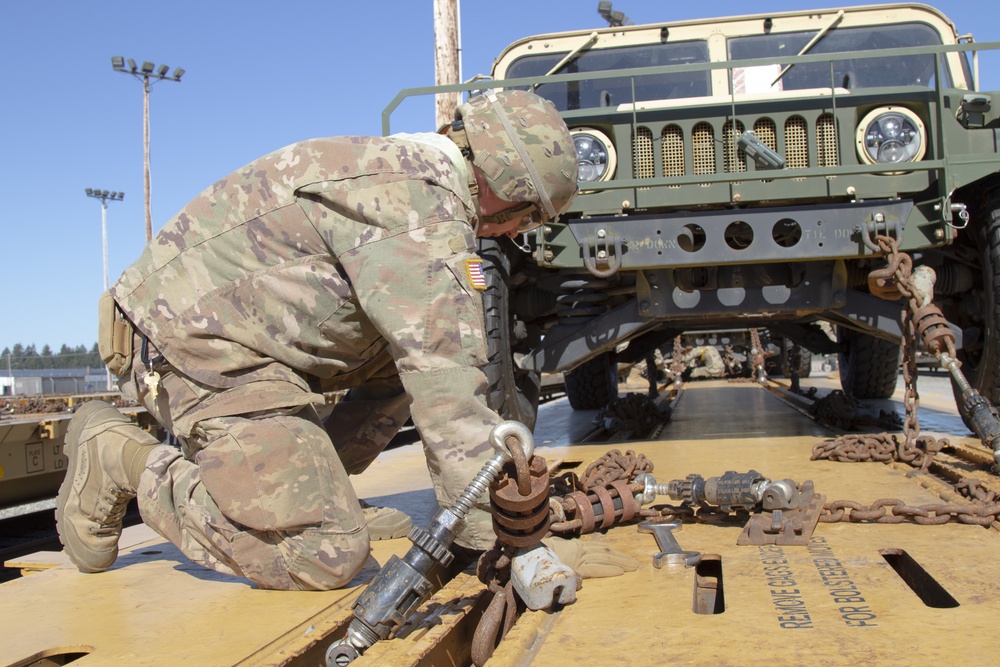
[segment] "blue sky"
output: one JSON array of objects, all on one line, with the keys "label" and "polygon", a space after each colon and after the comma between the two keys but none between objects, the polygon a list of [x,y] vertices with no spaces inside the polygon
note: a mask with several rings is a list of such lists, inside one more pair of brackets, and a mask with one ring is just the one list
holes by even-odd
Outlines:
[{"label": "blue sky", "polygon": [[[186,69],[181,83],[161,82],[151,92],[152,217],[154,233],[193,197],[214,181],[259,156],[293,142],[317,136],[381,133],[380,113],[400,89],[434,83],[432,0],[370,0],[366,2],[221,0],[125,3],[42,0],[0,0],[0,148],[4,170],[0,182],[0,268],[3,274],[0,302],[0,351],[15,344],[91,346],[96,339],[96,304],[103,287],[100,202],[85,196],[85,187],[125,191],[125,200],[108,205],[109,269],[111,283],[140,253],[145,242],[142,167],[142,98],[140,82],[111,69],[112,54]],[[597,0],[466,0],[461,4],[462,74],[488,73],[494,57],[509,43],[531,34],[605,26],[597,11]],[[637,23],[836,6],[832,1],[722,0],[704,4],[645,0],[616,0],[613,5]],[[974,32],[977,41],[1000,41],[1000,8],[994,3],[942,0],[936,3],[964,32]],[[407,103],[393,131],[433,130],[433,106]],[[1000,73],[996,68],[983,74],[983,89],[1000,89]]]}]

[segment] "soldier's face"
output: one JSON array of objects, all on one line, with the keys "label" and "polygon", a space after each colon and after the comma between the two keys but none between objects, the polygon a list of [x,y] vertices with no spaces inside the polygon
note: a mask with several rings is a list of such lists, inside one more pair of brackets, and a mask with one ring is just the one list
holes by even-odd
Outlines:
[{"label": "soldier's face", "polygon": [[[480,216],[492,216],[512,208],[523,206],[521,202],[511,202],[500,198],[493,193],[480,171],[476,169],[475,173],[479,187],[478,204],[478,212]],[[516,236],[522,222],[532,214],[532,208],[528,208],[523,214],[503,223],[488,222],[481,219],[477,229],[477,237],[496,237],[505,235],[512,238]]]},{"label": "soldier's face", "polygon": [[477,229],[477,237],[493,237],[506,236],[513,238],[517,236],[523,216],[504,223],[499,224],[481,221]]}]

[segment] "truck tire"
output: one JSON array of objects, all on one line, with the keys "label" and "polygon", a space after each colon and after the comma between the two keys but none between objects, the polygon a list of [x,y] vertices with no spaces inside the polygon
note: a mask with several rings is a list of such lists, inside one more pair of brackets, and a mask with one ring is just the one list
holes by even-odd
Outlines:
[{"label": "truck tire", "polygon": [[[811,375],[812,352],[804,347],[799,346],[799,355],[798,374],[799,378],[807,378]],[[786,338],[783,344],[783,352],[781,362],[781,371],[784,376],[790,378],[792,374],[792,369],[790,365],[790,356],[795,343]]]},{"label": "truck tire", "polygon": [[870,336],[853,330],[837,327],[838,342],[844,346],[844,351],[838,354],[839,372],[842,388],[845,393],[859,399],[885,399],[891,397],[895,390],[898,375],[901,352],[901,345]]},{"label": "truck tire", "polygon": [[534,429],[540,390],[540,376],[537,372],[523,370],[515,363],[515,353],[527,351],[519,349],[517,335],[518,323],[511,309],[510,286],[511,269],[518,252],[509,238],[480,239],[478,255],[484,260],[483,267],[487,288],[483,293],[488,362],[484,369],[488,382],[487,404],[503,418],[521,422],[530,429]]},{"label": "truck tire", "polygon": [[[982,266],[982,300],[982,321],[959,322],[963,329],[976,331],[976,336],[965,335],[966,341],[972,344],[958,352],[963,371],[972,386],[995,405],[1000,404],[1000,189],[986,191],[973,213],[976,241]],[[968,425],[960,392],[954,391],[960,412]]]},{"label": "truck tire", "polygon": [[570,405],[575,410],[590,410],[602,408],[618,397],[617,363],[614,361],[612,353],[605,353],[584,363],[564,375],[565,389]]}]

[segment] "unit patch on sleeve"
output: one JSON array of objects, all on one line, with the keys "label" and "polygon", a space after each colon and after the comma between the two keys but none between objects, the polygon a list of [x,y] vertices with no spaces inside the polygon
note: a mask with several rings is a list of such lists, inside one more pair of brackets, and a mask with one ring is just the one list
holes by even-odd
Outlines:
[{"label": "unit patch on sleeve", "polygon": [[470,259],[465,261],[466,271],[473,289],[481,291],[487,290],[487,286],[485,278],[481,259]]}]

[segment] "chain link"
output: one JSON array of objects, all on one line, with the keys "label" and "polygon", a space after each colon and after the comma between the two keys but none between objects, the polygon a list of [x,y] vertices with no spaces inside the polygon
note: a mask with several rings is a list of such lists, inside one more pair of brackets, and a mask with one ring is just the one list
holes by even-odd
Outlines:
[{"label": "chain link", "polygon": [[841,462],[859,462],[876,461],[887,463],[894,461],[902,461],[920,469],[926,469],[937,452],[948,443],[947,439],[939,440],[931,436],[920,436],[910,444],[893,434],[882,433],[878,434],[846,434],[817,443],[812,450],[811,460],[826,459]]},{"label": "chain link", "polygon": [[752,351],[752,376],[755,380],[759,379],[764,372],[765,364],[765,358],[763,346],[757,328],[751,328],[750,331]]},{"label": "chain link", "polygon": [[879,499],[871,505],[863,505],[855,501],[841,500],[826,503],[819,519],[820,523],[853,522],[895,523],[910,522],[922,525],[939,525],[953,521],[987,527],[991,526],[1000,514],[1000,503],[978,503],[971,505],[943,504],[929,504],[918,506],[912,506],[897,498]]},{"label": "chain link", "polygon": [[673,354],[670,365],[670,370],[673,375],[674,382],[679,382],[683,373],[684,367],[682,359],[683,354],[682,343],[682,337],[678,335],[674,337],[673,348]]},{"label": "chain link", "polygon": [[519,614],[519,608],[511,577],[511,565],[516,549],[509,545],[502,545],[498,542],[494,548],[484,553],[477,565],[477,577],[486,585],[492,597],[476,628],[471,645],[471,660],[476,667],[483,667],[492,655],[496,647],[512,628]]},{"label": "chain link", "polygon": [[[640,513],[641,507],[635,497],[645,486],[634,481],[640,473],[647,473],[653,471],[653,464],[645,455],[629,450],[623,454],[616,449],[609,451],[588,466],[581,477],[571,470],[550,478],[550,506],[551,522],[549,528],[554,534],[589,532],[596,528],[609,526],[614,522],[627,521]],[[602,513],[598,521],[595,506]]]},{"label": "chain link", "polygon": [[965,478],[957,482],[955,486],[956,491],[966,498],[983,503],[992,503],[996,502],[997,494],[996,492],[986,488],[980,481],[972,478]]},{"label": "chain link", "polygon": [[839,461],[899,460],[921,469],[928,468],[936,452],[949,443],[947,439],[938,440],[931,436],[920,436],[919,407],[919,395],[917,385],[916,343],[919,335],[928,351],[936,355],[943,351],[955,355],[954,336],[940,310],[929,300],[923,301],[911,281],[913,270],[912,258],[906,253],[900,252],[897,240],[885,235],[876,235],[874,244],[885,257],[888,266],[870,272],[868,279],[869,289],[873,295],[889,300],[907,299],[901,315],[902,330],[902,366],[904,382],[904,403],[903,439],[885,434],[858,436],[843,436],[817,444],[813,449],[812,460],[823,458]]},{"label": "chain link", "polygon": [[653,463],[643,454],[628,450],[623,454],[617,448],[609,451],[588,466],[580,479],[582,490],[588,491],[596,487],[605,487],[616,481],[624,479],[631,483],[639,473],[651,473],[653,469]]},{"label": "chain link", "polygon": [[473,664],[480,667],[488,661],[495,648],[511,629],[520,612],[511,576],[511,565],[517,549],[535,547],[548,531],[550,522],[548,469],[544,458],[538,455],[527,456],[516,440],[507,442],[512,460],[504,466],[499,476],[490,486],[489,492],[493,518],[493,525],[497,538],[493,548],[482,555],[477,563],[477,576],[487,587],[492,599],[483,614],[473,636],[471,651]]}]

